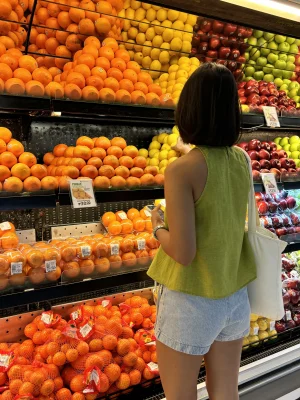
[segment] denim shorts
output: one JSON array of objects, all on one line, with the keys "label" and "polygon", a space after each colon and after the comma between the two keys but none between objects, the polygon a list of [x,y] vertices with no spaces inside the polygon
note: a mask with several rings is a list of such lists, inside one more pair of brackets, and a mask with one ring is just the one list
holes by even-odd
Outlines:
[{"label": "denim shorts", "polygon": [[192,355],[204,355],[209,352],[210,348],[214,341],[232,341],[240,339],[248,335],[250,328],[250,308],[247,287],[226,298],[214,300],[170,290],[160,285],[159,289],[157,303],[158,311],[155,329],[156,338],[165,345],[177,351]]}]

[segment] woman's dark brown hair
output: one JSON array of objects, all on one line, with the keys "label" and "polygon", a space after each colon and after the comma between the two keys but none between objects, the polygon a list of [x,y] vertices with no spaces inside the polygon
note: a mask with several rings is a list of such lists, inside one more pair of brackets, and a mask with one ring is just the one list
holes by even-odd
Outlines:
[{"label": "woman's dark brown hair", "polygon": [[231,72],[224,65],[213,63],[205,63],[194,72],[185,84],[181,94],[175,115],[176,123],[183,141],[195,145],[218,146],[232,146],[237,142],[240,134],[240,108],[236,82]]}]

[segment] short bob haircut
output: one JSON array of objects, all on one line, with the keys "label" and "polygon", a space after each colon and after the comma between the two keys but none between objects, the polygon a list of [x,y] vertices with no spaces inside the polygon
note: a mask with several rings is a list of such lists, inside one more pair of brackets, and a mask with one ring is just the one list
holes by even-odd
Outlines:
[{"label": "short bob haircut", "polygon": [[240,107],[236,83],[232,74],[226,67],[221,64],[211,63],[205,63],[193,73],[186,83],[182,91],[175,114],[175,119],[181,136],[184,143],[188,143],[200,146],[232,146],[238,141],[240,134]]}]

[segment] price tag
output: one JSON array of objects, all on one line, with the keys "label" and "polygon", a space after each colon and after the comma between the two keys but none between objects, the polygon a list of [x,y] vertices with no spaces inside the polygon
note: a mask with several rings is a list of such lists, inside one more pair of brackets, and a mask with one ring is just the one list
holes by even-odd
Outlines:
[{"label": "price tag", "polygon": [[147,364],[148,367],[151,372],[153,372],[157,373],[158,371],[158,365],[156,363],[152,362],[151,362]]},{"label": "price tag", "polygon": [[86,324],[79,329],[80,331],[81,336],[84,338],[91,332],[92,328],[92,326],[91,325],[87,323],[88,324]]},{"label": "price tag", "polygon": [[264,187],[267,194],[272,195],[279,192],[274,174],[270,173],[261,173],[261,175]]},{"label": "price tag", "polygon": [[0,357],[0,367],[5,367],[5,368],[9,366],[11,357],[9,356],[11,355],[5,354],[1,354]]},{"label": "price tag", "polygon": [[117,243],[113,244],[110,244],[111,255],[119,255],[119,244]]},{"label": "price tag", "polygon": [[138,250],[145,250],[146,244],[145,239],[137,239],[137,242]]},{"label": "price tag", "polygon": [[83,257],[89,257],[91,254],[91,247],[89,246],[81,246],[81,253]]},{"label": "price tag", "polygon": [[263,109],[264,114],[266,121],[267,126],[274,128],[279,127],[280,127],[280,123],[278,118],[277,111],[275,107],[268,106],[264,106]]},{"label": "price tag", "polygon": [[270,329],[269,327],[270,331],[276,330],[275,329],[275,321],[270,321],[269,323]]},{"label": "price tag", "polygon": [[46,325],[50,325],[52,321],[53,315],[48,313],[43,313],[41,316],[41,321],[45,323]]},{"label": "price tag", "polygon": [[23,269],[23,263],[21,262],[12,262],[11,265],[11,275],[21,274]]},{"label": "price tag", "polygon": [[103,300],[101,304],[102,306],[106,308],[107,307],[109,306],[110,302],[109,300]]},{"label": "price tag", "polygon": [[49,272],[57,271],[56,270],[56,260],[47,260],[49,261],[45,261],[45,267],[46,273]]},{"label": "price tag", "polygon": [[2,231],[6,231],[11,229],[11,227],[9,223],[10,222],[2,222],[4,223],[0,223],[0,230]]},{"label": "price tag", "polygon": [[88,180],[70,180],[70,191],[72,200],[73,208],[77,208],[96,207],[97,205],[92,184],[92,180]]},{"label": "price tag", "polygon": [[127,219],[127,216],[125,212],[120,212],[116,214],[121,218],[119,219],[123,220]]},{"label": "price tag", "polygon": [[290,309],[289,311],[288,309],[285,314],[285,320],[288,321],[292,320],[291,313]]},{"label": "price tag", "polygon": [[258,334],[259,330],[259,327],[254,327],[253,330],[253,334],[254,336]]}]

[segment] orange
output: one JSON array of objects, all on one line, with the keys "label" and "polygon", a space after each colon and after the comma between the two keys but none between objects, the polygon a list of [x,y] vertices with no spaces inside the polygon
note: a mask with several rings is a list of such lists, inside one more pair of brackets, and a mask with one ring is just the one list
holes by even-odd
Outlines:
[{"label": "orange", "polygon": [[91,86],[86,86],[82,91],[82,98],[87,101],[91,101],[96,102],[99,100],[99,93],[97,89],[95,87]]},{"label": "orange", "polygon": [[84,44],[86,46],[91,44],[96,47],[97,47],[98,51],[100,49],[101,45],[100,40],[94,36],[89,36],[89,37],[85,39]]},{"label": "orange", "polygon": [[110,181],[107,177],[103,176],[99,176],[94,179],[94,188],[96,189],[100,189],[109,188],[110,186]]},{"label": "orange", "polygon": [[140,72],[138,75],[138,81],[141,82],[145,83],[148,86],[152,84],[153,82],[153,81],[150,75],[146,72]]},{"label": "orange", "polygon": [[111,221],[107,227],[108,232],[113,235],[117,235],[121,233],[122,229],[121,223],[117,221]]},{"label": "orange", "polygon": [[154,166],[148,166],[144,169],[144,173],[147,174],[152,174],[153,176],[157,175],[159,170],[158,171],[158,167]]},{"label": "orange", "polygon": [[109,165],[113,167],[114,169],[118,167],[119,166],[119,162],[117,157],[113,155],[109,155],[104,158],[103,163],[105,165]]},{"label": "orange", "polygon": [[132,208],[128,210],[127,215],[129,219],[133,221],[135,218],[139,218],[140,217],[140,213],[137,209],[133,208]]},{"label": "orange", "polygon": [[[104,159],[106,155],[106,151],[103,148],[99,147],[94,147],[96,148],[92,149],[91,153],[92,157],[96,157],[101,159],[102,160]],[[96,138],[95,141],[95,145],[96,145],[98,138]],[[100,142],[99,140],[98,145]]]},{"label": "orange", "polygon": [[155,180],[153,176],[154,175],[148,174],[144,174],[141,178],[141,185],[144,186],[150,186],[155,184]]},{"label": "orange", "polygon": [[141,70],[141,69],[138,63],[134,61],[129,61],[127,64],[127,68],[130,69],[134,70],[137,73],[135,74],[139,74]]},{"label": "orange", "polygon": [[11,176],[11,172],[10,171],[6,166],[2,165],[0,165],[0,182],[3,182],[4,181]]},{"label": "orange", "polygon": [[120,58],[114,58],[111,62],[111,67],[118,69],[122,72],[124,72],[126,69],[126,64],[124,60]]},{"label": "orange", "polygon": [[77,72],[83,75],[85,79],[86,79],[91,76],[91,72],[89,67],[87,66],[89,65],[83,64],[79,64],[74,68],[74,72]]},{"label": "orange", "polygon": [[46,86],[45,90],[45,94],[49,97],[55,98],[56,99],[60,99],[64,97],[64,90],[62,86],[59,83],[55,82],[51,82]]},{"label": "orange", "polygon": [[95,21],[95,26],[97,33],[101,35],[102,34],[107,34],[111,29],[111,25],[107,18],[103,18],[101,17]]},{"label": "orange", "polygon": [[6,64],[4,63],[0,63],[0,78],[5,82],[13,77],[13,72],[11,68]]},{"label": "orange", "polygon": [[[7,232],[9,233],[4,233],[1,238],[2,246],[3,249],[12,249],[17,248],[19,243],[19,239],[17,235],[16,234],[12,232]],[[17,252],[16,257],[11,257],[10,262],[23,262],[24,265],[25,263],[22,256],[21,257]],[[16,192],[16,190],[11,190],[11,192]],[[13,178],[8,178],[8,180],[11,179]]]},{"label": "orange", "polygon": [[100,100],[104,101],[105,102],[114,102],[115,100],[115,93],[112,89],[108,88],[104,88],[100,90],[99,95]]},{"label": "orange", "polygon": [[122,234],[128,234],[132,233],[133,229],[133,223],[128,219],[121,221],[122,229]]},{"label": "orange", "polygon": [[162,174],[158,174],[154,177],[155,183],[156,184],[159,186],[164,186],[164,175]]},{"label": "orange", "polygon": [[101,47],[99,51],[99,57],[103,57],[107,59],[108,61],[112,61],[115,56],[114,52],[112,48],[108,46],[103,46],[105,47]]},{"label": "orange", "polygon": [[27,94],[36,97],[40,97],[44,96],[44,86],[38,81],[33,80],[28,82],[27,82],[25,86]]},{"label": "orange", "polygon": [[85,18],[85,11],[81,9],[75,8],[70,8],[69,12],[69,16],[72,21],[78,24],[81,20]]},{"label": "orange", "polygon": [[[108,70],[111,66],[110,60],[107,57],[103,56],[99,56],[96,60],[96,66],[98,67],[102,67],[105,71],[109,71]],[[110,53],[109,49],[108,52]],[[106,50],[105,51],[106,53]]]},{"label": "orange", "polygon": [[117,146],[113,146],[113,145],[107,149],[107,155],[112,155],[118,158],[120,158],[122,156],[123,152],[121,148]]},{"label": "orange", "polygon": [[76,146],[85,146],[91,149],[95,148],[94,147],[94,143],[93,141],[90,137],[84,136],[82,136],[78,138],[76,142]]},{"label": "orange", "polygon": [[31,167],[36,164],[37,164],[37,160],[34,154],[33,154],[29,152],[25,152],[21,154],[19,158],[19,162],[25,164],[29,167]]},{"label": "orange", "polygon": [[98,58],[99,50],[97,47],[92,44],[88,44],[87,46],[86,44],[82,51],[82,54],[87,54],[91,55],[96,59]]},{"label": "orange", "polygon": [[104,335],[102,342],[104,349],[109,350],[114,350],[117,346],[118,341],[116,336],[110,334],[105,336]]},{"label": "orange", "polygon": [[105,257],[100,257],[102,258],[97,258],[95,261],[95,270],[99,273],[103,273],[107,272],[110,268],[110,261]]},{"label": "orange", "polygon": [[116,215],[112,212],[108,212],[104,213],[102,217],[102,221],[105,227],[109,227],[108,226],[111,222],[115,222],[116,220]]},{"label": "orange", "polygon": [[82,93],[80,88],[75,84],[67,84],[64,88],[66,98],[68,98],[72,100],[80,100],[81,98]]},{"label": "orange", "polygon": [[84,76],[80,73],[76,72],[70,72],[68,76],[66,81],[68,85],[69,84],[73,84],[77,85],[80,89],[83,89],[85,86],[85,80]]},{"label": "orange", "polygon": [[70,383],[70,389],[74,392],[82,392],[85,388],[86,384],[85,384],[83,375],[75,375],[77,376],[73,377]]},{"label": "orange", "polygon": [[35,59],[32,57],[28,55],[24,55],[19,58],[19,66],[20,68],[24,68],[28,70],[29,72],[33,73],[34,70],[38,67]]},{"label": "orange", "polygon": [[63,144],[59,144],[55,146],[53,150],[53,153],[55,157],[61,157],[63,156],[65,152],[68,147],[67,145]]},{"label": "orange", "polygon": [[90,165],[92,165],[96,167],[97,169],[97,170],[102,166],[102,162],[101,159],[100,159],[97,157],[91,157],[88,162],[87,164]]},{"label": "orange", "polygon": [[133,103],[137,104],[141,104],[142,105],[146,103],[146,97],[142,91],[140,91],[136,90],[131,93],[131,98]]},{"label": "orange", "polygon": [[108,378],[110,382],[111,383],[112,383],[118,380],[121,374],[121,368],[116,364],[109,364],[109,365],[105,367],[104,372],[105,374]]},{"label": "orange", "polygon": [[39,179],[35,177],[31,176],[25,179],[23,184],[24,190],[25,191],[29,192],[33,192],[41,190],[41,183]]},{"label": "orange", "polygon": [[100,77],[103,81],[107,78],[107,74],[105,69],[101,67],[97,67],[97,66],[93,68],[92,68],[91,72],[92,76],[96,76]]},{"label": "orange", "polygon": [[7,19],[11,13],[12,11],[12,7],[11,3],[7,0],[3,0],[2,2],[1,0],[0,11],[0,18],[5,19]]},{"label": "orange", "polygon": [[56,179],[55,178],[50,176],[45,176],[41,181],[42,189],[45,190],[56,190],[58,188],[58,184]]},{"label": "orange", "polygon": [[17,159],[15,155],[8,151],[6,151],[1,154],[0,155],[0,164],[7,167],[7,168],[11,168],[17,163]]},{"label": "orange", "polygon": [[3,54],[0,58],[0,63],[3,63],[8,65],[12,70],[13,71],[17,69],[18,67],[18,62],[17,58],[16,58],[11,55],[7,53],[5,54]]},{"label": "orange", "polygon": [[115,169],[115,174],[118,176],[120,176],[126,179],[130,176],[130,172],[128,168],[124,166],[120,166]]},{"label": "orange", "polygon": [[80,145],[78,146],[76,146],[74,150],[74,157],[77,158],[75,157],[83,158],[85,160],[89,160],[87,159],[91,158],[91,149],[89,147]]},{"label": "orange", "polygon": [[123,78],[126,79],[130,80],[134,85],[137,82],[138,78],[138,76],[134,70],[130,69],[126,69],[123,73]]},{"label": "orange", "polygon": [[112,77],[109,77],[104,80],[104,88],[108,88],[114,90],[112,91],[117,92],[119,89],[119,85],[118,80]]},{"label": "orange", "polygon": [[115,52],[115,57],[120,58],[124,60],[126,64],[130,61],[130,56],[127,50],[121,49],[120,49]]},{"label": "orange", "polygon": [[141,217],[137,217],[133,219],[133,225],[135,230],[139,232],[143,232],[145,229],[145,222]]},{"label": "orange", "polygon": [[161,103],[160,99],[158,95],[154,93],[150,93],[146,94],[146,102],[148,105],[155,106],[159,106]]},{"label": "orange", "polygon": [[13,77],[18,79],[22,80],[25,84],[31,80],[32,80],[32,76],[30,72],[27,70],[23,68],[16,68],[18,69],[14,70]]},{"label": "orange", "polygon": [[134,91],[134,86],[131,80],[127,79],[123,79],[119,82],[120,88],[121,89],[128,91],[126,92],[132,93],[133,89]]},{"label": "orange", "polygon": [[98,147],[103,149],[106,150],[111,146],[111,143],[109,139],[103,136],[99,137],[95,142],[95,147]]},{"label": "orange", "polygon": [[59,390],[56,393],[56,399],[59,400],[72,400],[72,395],[69,389],[63,388]]},{"label": "orange", "polygon": [[49,72],[52,76],[54,78],[56,76],[61,74],[62,72],[59,68],[55,67],[51,67],[50,69],[49,67]]},{"label": "orange", "polygon": [[[81,50],[82,47],[80,39],[79,40],[78,35],[74,34],[70,34],[67,39],[66,41],[66,45],[67,49],[73,52],[75,52],[79,50]],[[68,29],[69,31],[69,26]]]},{"label": "orange", "polygon": [[80,21],[78,26],[79,30],[79,34],[80,33],[84,35],[94,35],[95,33],[95,27],[93,23],[90,19],[86,18],[85,18]]},{"label": "orange", "polygon": [[6,144],[4,140],[0,139],[0,153],[2,153],[6,151]]},{"label": "orange", "polygon": [[37,35],[35,43],[39,49],[45,49],[45,45],[47,38],[47,36],[43,33],[41,33]]},{"label": "orange", "polygon": [[110,15],[112,12],[112,6],[109,2],[101,0],[96,4],[96,10],[98,13]]},{"label": "orange", "polygon": [[[0,39],[0,43],[5,44],[3,45],[7,48],[6,49],[14,48],[15,46],[15,45],[14,41],[10,38],[6,36],[1,36]],[[26,33],[25,29],[24,32]],[[23,28],[18,28],[21,29]]]},{"label": "orange", "polygon": [[92,165],[87,165],[83,167],[81,171],[81,176],[86,177],[93,179],[97,177],[98,175],[98,171],[96,167]]},{"label": "orange", "polygon": [[147,164],[147,162],[146,158],[145,158],[141,156],[136,156],[133,161],[134,161],[134,166],[137,167],[142,168],[142,169],[146,168]]},{"label": "orange", "polygon": [[17,78],[10,78],[12,79],[8,79],[5,83],[5,91],[8,93],[15,95],[21,95],[25,93],[25,85],[23,81]]},{"label": "orange", "polygon": [[19,59],[23,54],[20,50],[15,48],[10,48],[12,49],[8,49],[6,53],[7,54],[17,59],[18,61]]},{"label": "orange", "polygon": [[25,164],[21,163],[17,163],[12,167],[11,172],[12,176],[16,177],[22,180],[23,181],[30,176],[30,168]]},{"label": "orange", "polygon": [[86,164],[86,162],[81,158],[72,158],[70,164],[69,162],[69,166],[73,166],[77,168],[79,170],[81,170]]},{"label": "orange", "polygon": [[48,38],[45,43],[45,48],[48,54],[55,55],[56,53],[56,51],[59,45],[59,43],[57,39],[53,37]]},{"label": "orange", "polygon": [[88,69],[92,69],[95,65],[96,62],[95,59],[92,54],[81,54],[76,60],[78,64],[84,64],[90,68]]},{"label": "orange", "polygon": [[122,372],[120,375],[119,379],[115,382],[116,387],[120,390],[124,390],[128,388],[129,387],[131,383],[130,380],[130,376],[126,373]]},{"label": "orange", "polygon": [[131,169],[133,167],[134,163],[132,158],[128,156],[122,156],[119,160],[120,165],[129,168],[127,169]]},{"label": "orange", "polygon": [[119,176],[113,176],[115,177],[111,178],[111,186],[117,188],[124,188],[126,185],[126,181],[123,177]]},{"label": "orange", "polygon": [[140,178],[144,175],[144,171],[141,168],[135,167],[131,169],[130,172],[131,176],[133,177]]},{"label": "orange", "polygon": [[130,176],[131,177],[127,178],[126,183],[127,181],[127,186],[130,188],[138,187],[141,186],[140,180],[139,178]]},{"label": "orange", "polygon": [[57,19],[58,23],[63,29],[67,29],[70,24],[72,23],[71,19],[69,15],[69,12],[65,11],[62,11],[58,14]]},{"label": "orange", "polygon": [[138,149],[134,146],[130,145],[130,146],[125,147],[123,151],[124,156],[128,156],[132,158],[134,158],[138,156]]},{"label": "orange", "polygon": [[0,56],[1,56],[6,53],[6,48],[3,43],[0,42]]}]

